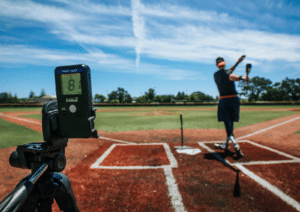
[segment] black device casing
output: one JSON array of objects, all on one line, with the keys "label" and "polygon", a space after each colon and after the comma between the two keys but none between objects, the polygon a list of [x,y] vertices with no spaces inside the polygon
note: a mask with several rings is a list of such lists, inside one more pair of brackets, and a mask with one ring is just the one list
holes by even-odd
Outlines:
[{"label": "black device casing", "polygon": [[[81,64],[80,65],[60,66],[55,69],[55,73],[56,89],[58,108],[58,113],[60,126],[60,130],[62,137],[75,138],[88,138],[92,136],[92,130],[94,126],[94,120],[90,121],[89,118],[95,116],[95,112],[93,108],[92,101],[91,78],[90,69],[87,65]],[[82,69],[82,72],[80,72],[81,78],[81,84],[82,94],[76,95],[62,95],[61,75],[62,70],[64,70],[65,74],[70,74],[74,72],[67,73],[68,71],[76,69]],[[70,107],[76,108],[76,112],[71,112]],[[76,99],[77,97],[77,101],[66,101],[72,99]]]}]

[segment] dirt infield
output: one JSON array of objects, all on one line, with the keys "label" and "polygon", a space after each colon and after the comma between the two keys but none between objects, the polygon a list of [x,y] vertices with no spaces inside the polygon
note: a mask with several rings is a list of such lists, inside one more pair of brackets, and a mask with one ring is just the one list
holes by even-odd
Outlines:
[{"label": "dirt infield", "polygon": [[[225,130],[207,129],[184,129],[184,144],[196,149],[200,149],[201,153],[195,155],[179,154],[174,147],[181,144],[180,130],[148,130],[124,132],[107,132],[98,130],[100,139],[69,139],[68,146],[66,150],[67,166],[63,172],[70,178],[80,211],[226,211],[300,211],[300,179],[300,134],[295,134],[300,128],[300,113],[290,116],[241,128],[235,130],[235,135],[246,157],[240,159],[236,158],[231,145],[227,154],[220,150],[215,151],[229,162],[233,166],[241,169],[239,181],[241,197],[234,197],[233,192],[236,185],[236,173],[211,156],[212,145],[221,141],[226,137]],[[24,170],[10,167],[8,160],[9,156],[16,148],[12,147],[0,150],[0,167],[0,180],[1,200],[9,193],[22,178],[29,174],[31,170]],[[18,115],[30,113],[20,112],[12,112],[0,117],[14,123],[42,132],[41,121],[27,118],[15,119]],[[53,211],[59,211],[55,203]],[[99,164],[94,164],[102,158]],[[108,112],[117,110],[104,110]]]}]

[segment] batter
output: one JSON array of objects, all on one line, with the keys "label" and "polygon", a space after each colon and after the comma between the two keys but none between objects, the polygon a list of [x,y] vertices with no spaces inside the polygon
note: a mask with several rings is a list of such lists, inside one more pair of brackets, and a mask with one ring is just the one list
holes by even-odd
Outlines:
[{"label": "batter", "polygon": [[233,145],[237,155],[239,158],[244,156],[242,152],[240,147],[236,141],[233,134],[234,122],[238,122],[239,120],[240,102],[238,97],[234,81],[244,80],[245,81],[250,79],[245,76],[238,76],[232,73],[240,62],[242,62],[246,55],[243,55],[234,66],[227,70],[225,69],[226,61],[221,57],[216,58],[216,64],[220,70],[214,73],[214,79],[219,91],[220,97],[218,108],[218,122],[224,122],[225,127],[227,135],[225,142],[221,144],[215,144],[215,147],[219,149],[227,150],[229,141],[231,141]]}]

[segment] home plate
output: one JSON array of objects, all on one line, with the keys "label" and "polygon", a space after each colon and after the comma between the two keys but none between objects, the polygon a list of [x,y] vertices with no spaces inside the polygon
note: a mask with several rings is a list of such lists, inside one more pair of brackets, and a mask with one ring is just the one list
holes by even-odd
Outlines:
[{"label": "home plate", "polygon": [[201,150],[197,148],[195,149],[192,148],[187,146],[176,146],[174,147],[178,153],[182,153],[186,154],[193,155],[197,154],[201,152]]}]

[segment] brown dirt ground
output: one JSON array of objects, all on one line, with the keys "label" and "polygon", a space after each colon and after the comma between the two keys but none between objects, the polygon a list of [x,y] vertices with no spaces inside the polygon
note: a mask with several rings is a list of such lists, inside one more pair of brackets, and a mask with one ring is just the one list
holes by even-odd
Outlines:
[{"label": "brown dirt ground", "polygon": [[[232,195],[236,174],[218,161],[204,157],[208,152],[200,147],[196,142],[205,141],[222,141],[225,137],[225,130],[193,129],[184,129],[184,139],[185,145],[196,147],[202,150],[203,154],[193,156],[177,153],[173,147],[181,144],[181,130],[148,130],[124,132],[106,132],[98,130],[99,136],[139,143],[168,143],[178,163],[178,168],[173,170],[185,208],[189,211],[231,211],[235,210],[244,211],[294,211],[296,210],[271,193],[258,185],[246,176],[240,174],[239,180],[242,196],[234,199]],[[114,142],[100,139],[69,139],[68,146],[66,150],[67,165],[63,173],[67,175],[71,181],[74,192],[77,199],[78,207],[83,211],[173,211],[166,189],[164,171],[142,170],[131,172],[127,170],[93,170],[88,167]],[[264,132],[243,139],[248,140],[279,150],[300,158],[300,135],[294,133],[300,130],[300,119]],[[246,166],[252,171],[273,184],[300,202],[299,189],[300,183],[298,179],[299,173],[299,163],[289,164],[254,166]],[[0,201],[9,193],[22,178],[29,174],[31,170],[26,170],[10,167],[8,160],[11,153],[17,147],[12,147],[0,150],[0,182],[6,182],[0,184]],[[300,116],[298,114],[241,128],[235,130],[235,137],[237,138]],[[282,159],[262,150],[260,151],[264,156],[258,155],[253,157],[253,147],[241,143],[244,153],[251,156],[245,156],[243,160],[254,161],[261,157],[267,160]],[[5,117],[0,117],[9,121],[28,127],[42,133],[42,126],[32,123]],[[24,112],[5,113],[12,116],[24,114]],[[270,158],[263,154],[270,154]],[[37,123],[42,121],[33,120]]]},{"label": "brown dirt ground", "polygon": [[133,146],[129,145],[131,146],[116,146],[112,151],[105,159],[101,164],[103,166],[154,166],[169,165],[170,163],[168,159],[164,148],[162,145],[152,146],[151,147],[147,146]]}]

